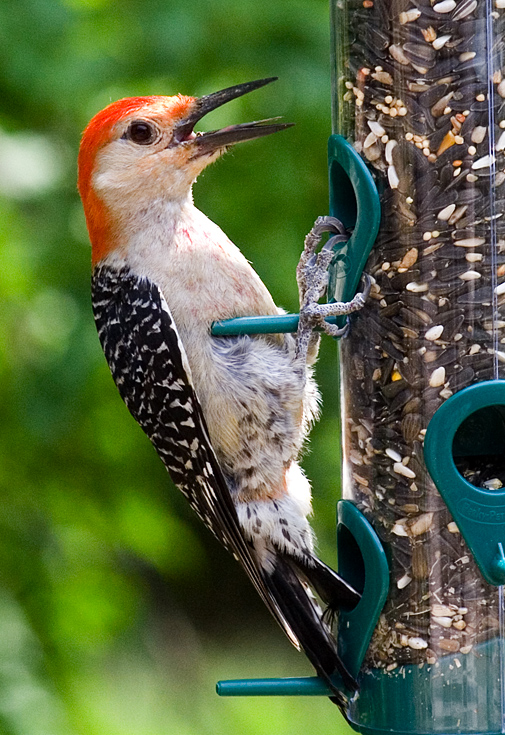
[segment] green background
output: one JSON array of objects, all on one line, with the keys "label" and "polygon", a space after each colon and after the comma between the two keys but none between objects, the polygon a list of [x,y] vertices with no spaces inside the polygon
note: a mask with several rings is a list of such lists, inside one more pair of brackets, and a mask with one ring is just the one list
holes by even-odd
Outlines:
[{"label": "green background", "polygon": [[[120,0],[2,0],[0,14],[0,735],[199,735],[341,733],[347,728],[336,707],[323,698],[219,699],[213,691],[216,680],[226,678],[311,675],[313,670],[273,623],[239,567],[198,522],[170,482],[153,449],[120,401],[99,346],[89,305],[90,250],[75,182],[79,135],[91,116],[109,102],[125,95],[182,93],[199,96],[239,82],[275,75],[280,81],[230,104],[205,119],[200,129],[280,115],[297,126],[267,139],[243,144],[203,174],[195,187],[195,202],[242,248],[282,307],[297,310],[295,270],[303,239],[314,219],[328,209],[326,143],[330,130],[330,61],[327,0]],[[303,463],[314,486],[315,524],[322,558],[335,565],[334,511],[338,485],[338,431],[335,344],[326,337],[317,371],[324,397],[324,413]]]}]

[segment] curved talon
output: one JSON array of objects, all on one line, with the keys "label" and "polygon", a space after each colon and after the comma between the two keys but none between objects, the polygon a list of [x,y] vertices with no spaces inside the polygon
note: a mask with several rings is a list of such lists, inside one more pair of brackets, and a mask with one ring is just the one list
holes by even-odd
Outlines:
[{"label": "curved talon", "polygon": [[372,279],[370,275],[364,272],[363,272],[362,276],[364,283],[364,287],[362,293],[362,295],[365,302],[368,298],[370,294],[372,283]]},{"label": "curved talon", "polygon": [[311,231],[315,235],[320,237],[324,232],[334,232],[337,234],[346,235],[345,227],[341,221],[338,218],[330,216],[321,216],[323,217],[318,217]]},{"label": "curved talon", "polygon": [[343,245],[348,242],[349,238],[346,234],[338,234],[329,238],[327,242],[322,246],[322,251],[327,250],[333,250],[338,244]]},{"label": "curved talon", "polygon": [[325,321],[324,323],[325,325],[323,328],[326,334],[333,337],[342,337],[346,336],[349,330],[350,326],[350,321],[348,316],[345,324],[343,327],[339,327],[335,324],[331,324]]}]

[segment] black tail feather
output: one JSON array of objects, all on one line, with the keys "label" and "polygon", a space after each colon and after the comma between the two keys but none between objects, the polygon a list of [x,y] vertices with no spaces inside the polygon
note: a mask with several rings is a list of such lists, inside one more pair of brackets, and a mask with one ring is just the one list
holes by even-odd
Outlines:
[{"label": "black tail feather", "polygon": [[335,686],[331,680],[332,675],[338,671],[347,689],[353,691],[357,689],[357,683],[344,666],[338,655],[336,642],[328,626],[323,620],[322,613],[316,601],[301,580],[297,565],[292,558],[279,555],[275,558],[275,566],[272,574],[264,572],[264,581],[307,657],[315,668],[318,675],[326,681],[334,696],[329,698],[343,709],[347,703],[346,697]]},{"label": "black tail feather", "polygon": [[330,611],[335,612],[341,609],[348,610],[353,609],[361,599],[361,595],[336,572],[315,556],[311,556],[305,563],[305,561],[292,558],[292,563],[294,563],[320,597],[323,602],[327,605]]}]

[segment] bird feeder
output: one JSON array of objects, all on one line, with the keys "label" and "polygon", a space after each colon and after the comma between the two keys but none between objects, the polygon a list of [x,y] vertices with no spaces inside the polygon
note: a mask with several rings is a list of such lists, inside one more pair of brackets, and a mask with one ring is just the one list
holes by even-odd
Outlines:
[{"label": "bird feeder", "polygon": [[[502,0],[443,0],[431,4],[428,0],[335,0],[333,7],[334,91],[334,130],[339,133],[330,140],[332,213],[346,217],[347,205],[338,198],[343,174],[341,148],[350,143],[373,175],[379,194],[382,214],[378,236],[363,267],[374,279],[371,298],[340,344],[341,387],[344,458],[343,494],[371,523],[386,549],[391,576],[388,597],[361,668],[360,691],[350,702],[348,721],[362,733],[502,733],[505,725],[503,599],[505,576],[505,355],[505,148],[504,13]],[[356,277],[352,238],[333,271],[333,298],[344,300]]]},{"label": "bird feeder", "polygon": [[[333,96],[333,130],[329,143],[330,209],[353,232],[348,242],[337,247],[331,271],[329,297],[342,302],[353,298],[364,269],[373,279],[370,298],[362,311],[352,316],[350,330],[339,342],[343,453],[342,496],[338,506],[339,573],[364,594],[356,609],[340,615],[338,635],[340,654],[361,687],[350,699],[346,717],[354,729],[365,734],[496,734],[505,732],[505,656],[503,586],[505,582],[505,76],[505,0],[332,0]],[[220,683],[221,694],[329,694],[323,683],[313,678]]]}]

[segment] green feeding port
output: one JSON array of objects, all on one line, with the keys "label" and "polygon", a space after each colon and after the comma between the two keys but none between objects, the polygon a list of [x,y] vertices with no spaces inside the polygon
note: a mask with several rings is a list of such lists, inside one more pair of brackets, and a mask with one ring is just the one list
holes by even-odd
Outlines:
[{"label": "green feeding port", "polygon": [[477,383],[456,393],[437,410],[427,428],[424,449],[424,457],[431,476],[458,526],[486,581],[497,586],[505,583],[505,382],[499,379]]},{"label": "green feeding port", "polygon": [[361,599],[357,606],[351,610],[342,610],[339,615],[338,642],[340,655],[345,666],[353,676],[358,677],[371,638],[388,595],[390,580],[389,568],[385,551],[379,538],[370,523],[361,512],[351,501],[343,499],[337,503],[337,542],[339,566],[339,574],[361,593]]},{"label": "green feeding port", "polygon": [[379,195],[373,178],[366,165],[353,147],[343,136],[333,135],[329,138],[328,147],[330,195],[330,213],[340,219],[348,229],[352,230],[351,239],[336,249],[336,254],[331,266],[328,293],[329,300],[348,301],[354,296],[366,262],[377,237],[381,214]]}]

